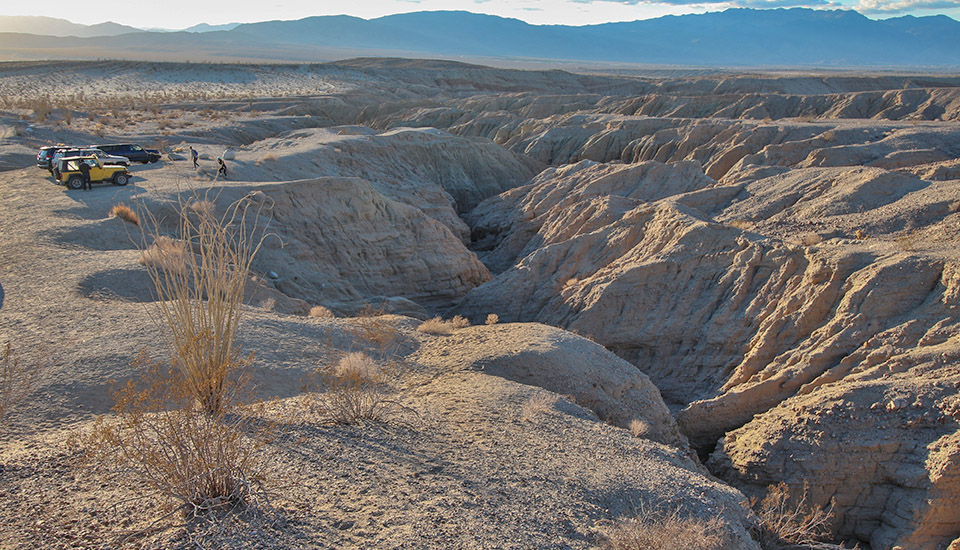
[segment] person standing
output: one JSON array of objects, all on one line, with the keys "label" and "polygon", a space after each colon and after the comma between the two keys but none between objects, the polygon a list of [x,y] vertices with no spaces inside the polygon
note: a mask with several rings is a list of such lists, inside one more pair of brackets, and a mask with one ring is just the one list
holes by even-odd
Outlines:
[{"label": "person standing", "polygon": [[90,174],[90,165],[85,161],[81,161],[79,168],[81,175],[83,179],[82,190],[92,190],[92,184]]},{"label": "person standing", "polygon": [[219,167],[218,172],[218,176],[222,176],[225,180],[227,177],[227,169],[225,163],[222,158],[223,157],[218,157],[217,162],[218,160]]},{"label": "person standing", "polygon": [[196,169],[199,167],[198,163],[198,159],[199,155],[197,151],[191,145],[189,148],[194,168]]}]

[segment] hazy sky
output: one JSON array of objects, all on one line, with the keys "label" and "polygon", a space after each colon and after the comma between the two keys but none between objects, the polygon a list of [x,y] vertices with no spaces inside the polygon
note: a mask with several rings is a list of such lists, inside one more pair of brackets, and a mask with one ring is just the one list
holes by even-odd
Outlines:
[{"label": "hazy sky", "polygon": [[305,0],[167,0],[161,2],[138,1],[130,3],[113,0],[48,0],[39,4],[2,0],[0,15],[44,15],[65,18],[77,23],[92,24],[110,20],[135,27],[181,29],[200,23],[216,24],[280,19],[287,20],[317,15],[348,14],[368,19],[390,14],[427,10],[462,10],[516,18],[535,24],[555,24],[578,25],[652,18],[669,14],[696,13],[721,10],[730,7],[784,7],[853,8],[873,18],[884,18],[908,14],[919,15],[946,14],[960,21],[960,0],[661,0],[657,2],[640,0],[355,0],[351,1]]}]

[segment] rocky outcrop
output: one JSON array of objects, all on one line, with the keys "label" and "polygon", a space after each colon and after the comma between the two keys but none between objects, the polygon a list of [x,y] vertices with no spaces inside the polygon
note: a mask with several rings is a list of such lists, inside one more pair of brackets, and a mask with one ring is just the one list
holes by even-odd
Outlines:
[{"label": "rocky outcrop", "polygon": [[[880,168],[757,168],[746,183],[720,185],[699,173],[696,164],[605,165],[585,162],[544,172],[532,184],[484,201],[470,216],[483,256],[499,275],[468,293],[458,310],[476,317],[494,311],[505,320],[536,320],[586,334],[647,372],[676,413],[681,431],[703,452],[723,438],[709,466],[732,482],[758,492],[782,479],[799,491],[805,480],[818,488],[814,503],[836,502],[835,534],[871,542],[876,547],[926,548],[950,541],[960,525],[938,511],[960,497],[960,488],[943,468],[956,452],[951,445],[958,427],[952,416],[930,410],[956,390],[950,360],[960,349],[948,336],[959,325],[955,261],[923,254],[903,236],[905,231],[954,238],[959,219],[951,207],[959,182],[932,183]],[[852,459],[858,466],[846,470],[841,466]],[[900,421],[904,431],[889,431]]]},{"label": "rocky outcrop", "polygon": [[263,282],[290,296],[346,313],[356,312],[367,302],[385,302],[385,298],[403,298],[430,308],[459,298],[472,288],[489,279],[490,273],[447,227],[416,208],[389,198],[378,192],[370,182],[356,178],[319,178],[285,183],[233,187],[223,191],[218,201],[226,203],[251,191],[264,208],[257,211],[260,225],[270,232],[257,255],[253,268],[264,274],[272,272],[276,277],[264,276]]}]

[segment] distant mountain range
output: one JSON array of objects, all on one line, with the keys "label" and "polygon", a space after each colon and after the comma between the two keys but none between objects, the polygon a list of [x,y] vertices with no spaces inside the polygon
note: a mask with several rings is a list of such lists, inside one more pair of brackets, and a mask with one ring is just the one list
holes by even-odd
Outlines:
[{"label": "distant mountain range", "polygon": [[881,68],[912,67],[960,67],[960,22],[945,16],[917,17],[909,16],[874,21],[852,10],[770,9],[766,10],[745,9],[578,27],[531,25],[515,19],[455,11],[419,12],[367,20],[348,16],[321,16],[292,21],[276,21],[218,26],[199,25],[182,32],[144,32],[110,22],[88,27],[63,21],[40,18],[19,18],[15,25],[0,16],[0,30],[45,34],[56,38],[39,39],[0,33],[0,58],[13,59],[68,57],[119,57],[129,59],[165,59],[171,56],[199,60],[261,59],[297,61],[327,61],[337,57],[375,55],[487,59],[565,60],[664,65],[745,67],[858,67]]}]

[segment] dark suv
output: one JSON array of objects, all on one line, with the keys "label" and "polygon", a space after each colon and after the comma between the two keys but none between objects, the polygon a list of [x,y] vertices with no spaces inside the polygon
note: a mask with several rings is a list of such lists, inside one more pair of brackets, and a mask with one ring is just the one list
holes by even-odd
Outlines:
[{"label": "dark suv", "polygon": [[127,158],[132,162],[140,162],[144,164],[156,162],[161,159],[161,155],[160,151],[147,149],[135,144],[107,144],[99,145],[91,145],[91,146],[111,155],[122,156]]},{"label": "dark suv", "polygon": [[50,169],[52,165],[51,162],[53,157],[57,150],[65,148],[62,144],[55,146],[45,146],[40,148],[37,155],[37,166],[46,169]]}]

